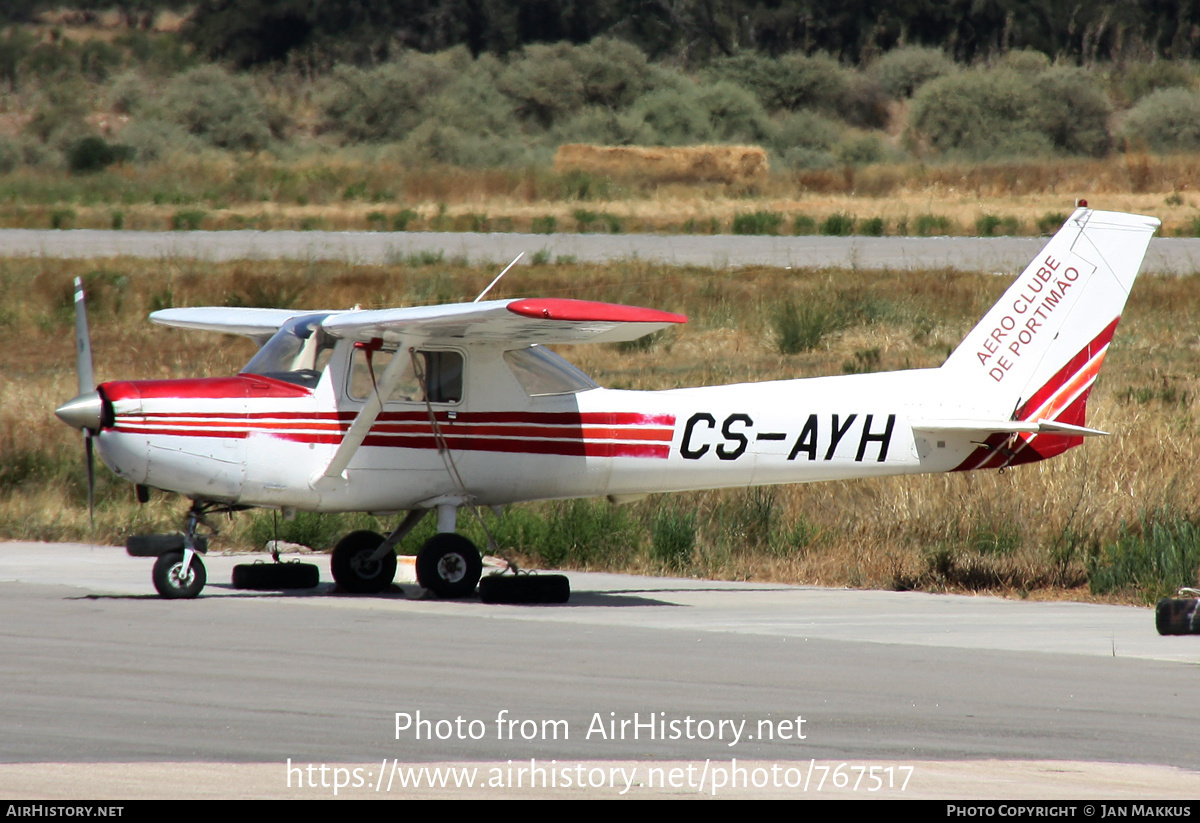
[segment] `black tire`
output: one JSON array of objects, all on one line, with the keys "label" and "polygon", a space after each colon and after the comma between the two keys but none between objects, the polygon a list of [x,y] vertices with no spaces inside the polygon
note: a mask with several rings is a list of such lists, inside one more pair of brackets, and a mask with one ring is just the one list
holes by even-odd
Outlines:
[{"label": "black tire", "polygon": [[171,551],[160,555],[154,564],[152,576],[155,588],[164,599],[189,599],[197,597],[206,583],[206,569],[199,555],[193,554],[189,569],[183,570],[183,551]]},{"label": "black tire", "polygon": [[421,586],[434,592],[440,597],[448,599],[467,597],[474,592],[482,573],[482,561],[479,551],[470,540],[455,533],[439,533],[429,540],[418,553],[416,563],[416,573],[418,582]]},{"label": "black tire", "polygon": [[550,574],[537,575],[529,574],[515,575],[505,573],[488,575],[479,581],[479,592],[482,602],[492,604],[559,604],[568,602],[570,595],[570,586],[568,578],[564,575]]},{"label": "black tire", "polygon": [[319,585],[320,575],[317,565],[297,562],[259,562],[248,564],[240,564],[235,566],[232,573],[232,584],[235,589],[254,590],[312,589]]},{"label": "black tire", "polygon": [[369,561],[370,557],[385,539],[382,535],[368,530],[354,531],[342,539],[333,550],[331,565],[335,582],[348,592],[367,594],[379,593],[388,589],[394,579],[397,563],[394,552],[389,552],[379,561]]}]

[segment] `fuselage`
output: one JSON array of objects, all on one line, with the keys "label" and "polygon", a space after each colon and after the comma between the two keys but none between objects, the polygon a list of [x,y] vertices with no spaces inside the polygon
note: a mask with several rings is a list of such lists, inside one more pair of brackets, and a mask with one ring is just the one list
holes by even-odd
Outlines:
[{"label": "fuselage", "polygon": [[[252,506],[285,507],[315,511],[399,511],[447,495],[463,495],[480,504],[608,495],[622,497],[664,492],[802,482],[971,468],[981,447],[968,436],[914,432],[913,420],[970,415],[962,401],[940,405],[953,396],[940,369],[839,376],[660,391],[632,391],[591,388],[533,393],[508,364],[504,348],[485,344],[445,350],[462,355],[462,389],[451,402],[388,401],[343,473],[334,482],[316,483],[361,408],[351,373],[352,343],[342,341],[311,386],[257,374],[205,379],[110,382],[99,388],[113,412],[96,445],[104,462],[129,481],[202,499]],[[1060,452],[1068,439],[1043,436],[1038,439]]]}]

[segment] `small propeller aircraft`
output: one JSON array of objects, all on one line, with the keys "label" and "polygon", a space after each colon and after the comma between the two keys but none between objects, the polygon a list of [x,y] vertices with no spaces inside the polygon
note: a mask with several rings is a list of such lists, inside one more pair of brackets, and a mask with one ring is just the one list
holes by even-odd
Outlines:
[{"label": "small propeller aircraft", "polygon": [[157,543],[154,583],[164,597],[195,597],[206,583],[199,530],[208,513],[257,507],[322,512],[406,513],[389,536],[356,530],[334,547],[331,566],[337,583],[351,592],[374,593],[389,587],[396,569],[395,545],[427,514],[436,512],[437,532],[417,554],[418,582],[445,598],[470,595],[481,580],[481,553],[455,530],[460,508],[590,496],[632,500],[650,493],[907,474],[1005,468],[1052,457],[1101,432],[1085,426],[1085,404],[1158,221],[1154,218],[1078,208],[940,368],[647,392],[603,389],[544,344],[630,341],[686,320],[666,311],[577,300],[526,298],[376,310],[304,311],[244,308],[173,308],[149,315],[159,325],[246,335],[261,347],[239,375],[222,378],[113,381],[94,387],[82,288],[76,294],[80,395],[57,409],[60,419],[85,433],[90,489],[93,444],[110,469],[134,484],[143,502],[150,487],[176,492],[193,500],[183,534]]}]

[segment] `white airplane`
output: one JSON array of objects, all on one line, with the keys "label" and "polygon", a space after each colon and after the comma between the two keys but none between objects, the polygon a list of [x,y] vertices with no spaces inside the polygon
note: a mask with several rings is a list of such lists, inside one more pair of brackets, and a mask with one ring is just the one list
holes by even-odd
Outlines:
[{"label": "white airplane", "polygon": [[110,469],[136,485],[142,501],[151,487],[183,494],[193,500],[183,535],[140,543],[142,554],[159,554],[153,581],[163,597],[196,597],[206,581],[198,529],[207,513],[256,507],[323,512],[407,513],[390,535],[356,531],[340,541],[331,554],[334,579],[347,590],[368,593],[387,589],[396,569],[395,545],[427,514],[436,511],[437,533],[417,555],[418,582],[445,598],[470,595],[481,580],[478,548],[454,531],[460,508],[603,495],[619,502],[653,493],[906,474],[1005,468],[1052,457],[1101,432],[1085,426],[1085,404],[1158,221],[1153,218],[1079,208],[940,368],[657,391],[603,389],[543,344],[630,341],[687,319],[669,312],[577,300],[528,298],[377,310],[306,311],[242,308],[174,308],[149,315],[156,324],[245,335],[259,343],[259,351],[238,375],[220,378],[93,382],[82,290],[76,289],[81,394],[56,410],[61,420],[85,432],[90,478],[92,443]]}]

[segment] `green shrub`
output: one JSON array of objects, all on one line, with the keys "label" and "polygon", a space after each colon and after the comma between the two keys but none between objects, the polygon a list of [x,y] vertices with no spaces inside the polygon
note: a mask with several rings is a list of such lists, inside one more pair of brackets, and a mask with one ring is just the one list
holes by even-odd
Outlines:
[{"label": "green shrub", "polygon": [[171,221],[171,226],[172,230],[181,231],[191,231],[199,229],[207,215],[206,211],[198,210],[182,210],[174,214]]},{"label": "green shrub", "polygon": [[1157,91],[1170,88],[1190,89],[1195,78],[1194,71],[1191,65],[1182,61],[1157,59],[1148,62],[1128,62],[1123,68],[1122,75],[1118,82],[1121,93],[1126,101],[1131,102],[1139,101]]},{"label": "green shrub", "polygon": [[793,221],[793,234],[798,235],[811,235],[816,233],[817,229],[817,225],[815,219],[807,215],[797,215]]},{"label": "green shrub", "polygon": [[951,226],[951,221],[945,216],[929,214],[922,214],[916,218],[914,227],[916,235],[923,237],[948,234]]},{"label": "green shrub", "polygon": [[697,86],[690,81],[684,81],[678,87],[658,89],[642,96],[633,107],[633,112],[651,131],[657,143],[670,146],[700,144],[712,142],[714,138],[713,127]]},{"label": "green shrub", "polygon": [[170,118],[191,134],[211,145],[224,149],[255,150],[264,148],[271,138],[267,109],[248,81],[215,65],[208,65],[197,68],[175,77],[164,90],[163,105]]},{"label": "green shrub", "polygon": [[392,225],[393,231],[406,231],[411,222],[418,219],[419,215],[413,209],[404,209],[392,215]]},{"label": "green shrub", "polygon": [[861,374],[877,372],[881,367],[881,351],[879,347],[855,351],[853,360],[844,362],[842,368],[843,373],[850,374]]},{"label": "green shrub", "polygon": [[68,208],[58,208],[51,211],[50,216],[50,226],[54,229],[68,229],[72,227],[77,216],[75,210]]},{"label": "green shrub", "polygon": [[1092,592],[1099,594],[1118,592],[1140,592],[1148,603],[1160,597],[1173,595],[1180,586],[1196,586],[1197,570],[1200,565],[1200,529],[1192,519],[1166,509],[1146,513],[1136,525],[1123,524],[1115,541],[1102,547],[1088,562],[1088,581]]},{"label": "green shrub", "polygon": [[858,229],[858,233],[867,236],[883,236],[886,232],[886,227],[884,219],[880,217],[874,217],[859,222]]},{"label": "green shrub", "polygon": [[1031,122],[1037,101],[1034,89],[1028,78],[1010,69],[974,69],[952,73],[929,81],[916,92],[910,106],[908,140],[937,153],[973,159],[989,159],[1049,154],[1053,147],[1050,139]]},{"label": "green shrub", "polygon": [[542,216],[534,218],[532,222],[531,229],[532,233],[547,234],[551,234],[557,232],[557,219],[551,215]]},{"label": "green shrub", "polygon": [[674,505],[662,505],[655,511],[651,526],[652,556],[671,569],[683,569],[690,563],[696,540],[697,518],[695,513],[686,511]]},{"label": "green shrub", "polygon": [[759,211],[751,213],[734,215],[732,226],[732,233],[738,235],[752,235],[777,234],[779,228],[783,222],[783,215],[777,212],[763,211]]},{"label": "green shrub", "polygon": [[996,231],[1001,223],[1000,218],[990,214],[980,215],[975,224],[976,233],[982,237],[990,237],[996,235]]},{"label": "green shrub", "polygon": [[1046,235],[1055,233],[1060,229],[1067,219],[1068,215],[1058,212],[1048,212],[1036,221],[1037,229],[1040,234]]},{"label": "green shrub", "polygon": [[101,171],[111,164],[131,160],[134,153],[132,147],[116,144],[110,144],[101,137],[89,136],[71,144],[67,152],[68,167],[74,173],[89,173]]},{"label": "green shrub", "polygon": [[781,354],[790,355],[816,348],[827,335],[845,328],[846,321],[842,312],[822,301],[812,300],[797,305],[793,300],[787,300],[782,305],[772,319],[775,333],[775,346]]},{"label": "green shrub", "polygon": [[1108,153],[1112,145],[1112,138],[1108,128],[1111,110],[1108,100],[1096,81],[1093,73],[1081,68],[1067,67],[1055,67],[1041,73],[1032,81],[1036,99],[1031,112],[1031,125],[1045,135],[1056,150],[1069,154],[1078,154],[1098,157]]},{"label": "green shrub", "polygon": [[861,134],[846,139],[838,143],[835,148],[833,154],[838,163],[851,166],[866,165],[881,162],[886,159],[887,151],[884,143],[878,136],[870,134]]},{"label": "green shrub", "polygon": [[852,234],[855,223],[855,217],[840,213],[835,213],[824,220],[820,225],[820,234],[830,236],[846,236]]},{"label": "green shrub", "polygon": [[870,65],[869,71],[885,92],[893,98],[910,98],[926,82],[954,71],[954,63],[941,50],[919,46],[904,46],[886,52]]},{"label": "green shrub", "polygon": [[708,73],[711,77],[736,83],[754,94],[764,108],[770,111],[785,110],[816,109],[834,113],[845,96],[850,83],[849,72],[833,58],[826,54],[806,55],[795,51],[775,59],[755,52],[743,53],[715,62]]},{"label": "green shrub", "polygon": [[1200,149],[1200,93],[1182,88],[1170,88],[1154,92],[1136,104],[1129,112],[1119,130],[1119,135],[1130,148],[1144,148],[1160,152],[1191,152]]}]

